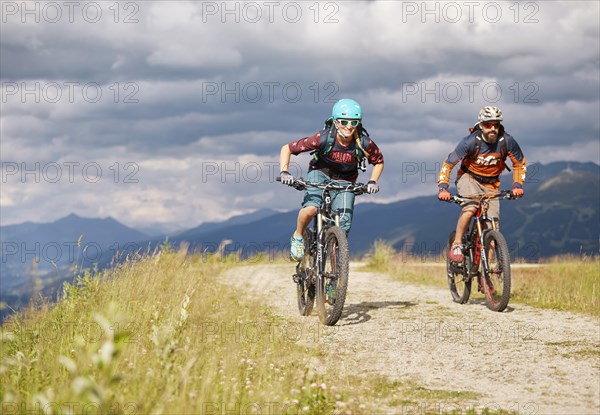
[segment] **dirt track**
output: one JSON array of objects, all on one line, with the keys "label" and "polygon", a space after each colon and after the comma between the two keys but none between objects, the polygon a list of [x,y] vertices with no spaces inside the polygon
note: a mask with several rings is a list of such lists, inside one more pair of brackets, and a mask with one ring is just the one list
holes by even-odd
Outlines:
[{"label": "dirt track", "polygon": [[[472,407],[495,409],[499,407],[521,414],[600,414],[600,322],[595,318],[564,312],[549,311],[511,303],[506,313],[490,312],[478,297],[465,306],[452,303],[449,291],[394,281],[388,276],[356,271],[357,265],[352,263],[348,296],[343,317],[333,329],[323,328],[324,337],[305,336],[308,341],[321,341],[341,356],[343,370],[352,375],[384,375],[392,381],[408,381],[428,389],[474,392],[481,396],[474,402],[467,402],[457,412],[462,413]],[[262,265],[239,267],[223,276],[223,282],[243,288],[251,296],[268,299],[272,311],[312,330],[318,325],[316,313],[309,317],[300,317],[297,311],[295,287],[290,277],[295,266],[291,265]],[[450,410],[424,403],[422,407],[382,408],[382,413],[425,413],[424,409],[440,413]]]}]

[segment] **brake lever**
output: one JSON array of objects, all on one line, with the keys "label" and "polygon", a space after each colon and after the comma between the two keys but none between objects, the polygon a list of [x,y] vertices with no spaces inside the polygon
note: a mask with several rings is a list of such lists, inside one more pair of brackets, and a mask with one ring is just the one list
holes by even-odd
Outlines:
[{"label": "brake lever", "polygon": [[512,191],[508,190],[503,192],[502,199],[509,200],[514,200],[518,199],[512,194]]}]

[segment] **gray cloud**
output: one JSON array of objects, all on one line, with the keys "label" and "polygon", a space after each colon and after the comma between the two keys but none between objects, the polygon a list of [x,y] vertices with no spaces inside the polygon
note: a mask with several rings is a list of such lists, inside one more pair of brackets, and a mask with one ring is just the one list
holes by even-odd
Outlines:
[{"label": "gray cloud", "polygon": [[[387,201],[433,191],[435,180],[431,173],[475,121],[479,107],[492,103],[504,109],[507,129],[517,137],[530,161],[543,162],[559,159],[600,162],[598,149],[600,100],[598,2],[357,2],[296,3],[229,2],[224,12],[221,2],[136,2],[120,3],[118,17],[108,3],[95,1],[103,16],[94,24],[94,9],[76,8],[71,19],[66,8],[56,23],[52,11],[39,2],[40,22],[5,5],[22,6],[20,2],[3,2],[0,50],[2,89],[2,224],[31,220],[53,220],[72,211],[90,216],[109,215],[136,227],[157,221],[178,228],[267,206],[282,209],[297,208],[300,198],[270,180],[282,144],[318,131],[336,99],[349,96],[358,99],[364,107],[366,126],[385,154],[386,166],[377,200]],[[87,165],[91,175],[96,164],[102,168],[103,178],[94,183],[80,171]],[[52,181],[56,163],[64,170],[60,180]],[[136,183],[125,183],[123,179],[135,170]],[[308,158],[300,157],[294,160],[304,169]],[[33,171],[23,181],[22,168]],[[78,179],[68,180],[69,167]]]}]

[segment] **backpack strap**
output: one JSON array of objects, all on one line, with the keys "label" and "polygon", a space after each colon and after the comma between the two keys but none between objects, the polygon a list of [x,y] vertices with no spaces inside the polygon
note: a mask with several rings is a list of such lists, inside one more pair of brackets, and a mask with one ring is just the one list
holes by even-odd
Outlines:
[{"label": "backpack strap", "polygon": [[[508,153],[508,147],[505,135],[503,133],[502,137],[500,137],[499,141],[500,149],[500,153],[503,160],[503,161],[507,159]],[[511,170],[505,162],[505,168],[510,172]]]},{"label": "backpack strap", "polygon": [[[316,161],[318,160],[320,155],[326,155],[330,153],[333,148],[335,144],[336,130],[333,126],[330,128],[325,128],[320,131],[320,143],[319,148],[312,151],[311,154]],[[326,121],[325,127],[327,127],[327,123]]]},{"label": "backpack strap", "polygon": [[[468,130],[472,133],[477,131],[477,135],[475,137],[475,148],[473,153],[469,154],[469,158],[475,158],[479,155],[483,139],[479,136],[478,132],[481,130],[472,128]],[[503,133],[498,142],[500,147],[500,155],[504,161],[508,155],[508,148],[506,140]]]},{"label": "backpack strap", "polygon": [[[507,159],[508,153],[508,147],[505,136],[504,137],[504,131],[498,142],[500,147],[500,154],[503,161]],[[475,137],[475,147],[473,153],[469,154],[469,158],[476,159],[480,152],[481,147],[483,140],[478,133]],[[461,169],[466,172],[476,177],[479,181],[487,183],[494,181],[498,178],[496,177],[490,179],[495,179],[491,181],[483,180],[488,178],[482,176],[478,176],[471,172],[461,163]],[[472,133],[480,130],[475,128],[471,128],[468,130]],[[505,163],[505,167],[508,171],[512,171],[511,170]]]},{"label": "backpack strap", "polygon": [[[325,156],[329,154],[335,145],[335,141],[337,130],[333,124],[333,118],[330,117],[325,121],[323,130],[320,133],[320,145],[319,149],[314,150],[310,153],[316,161],[320,154]],[[356,152],[356,157],[360,165],[364,158],[370,156],[366,150],[370,143],[370,137],[366,129],[360,123],[359,125],[358,133],[360,136],[360,140],[357,144],[355,152]]]}]

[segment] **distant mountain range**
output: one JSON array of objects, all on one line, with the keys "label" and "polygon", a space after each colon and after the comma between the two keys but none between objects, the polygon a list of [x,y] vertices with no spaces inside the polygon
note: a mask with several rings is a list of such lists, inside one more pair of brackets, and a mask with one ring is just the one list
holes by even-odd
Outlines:
[{"label": "distant mountain range", "polygon": [[[123,225],[113,219],[83,218],[73,214],[51,223],[25,223],[0,227],[0,236],[2,260],[0,264],[0,299],[14,307],[24,303],[37,290],[50,295],[65,281],[73,278],[72,265],[103,268],[110,265],[116,252],[150,251],[167,240],[173,245],[188,244],[191,251],[232,253],[245,257],[264,251],[271,255],[285,256],[289,246],[289,239],[297,218],[297,210],[283,213],[265,209],[245,215],[237,216],[221,222],[204,223],[194,228],[170,235],[153,238],[144,233]],[[546,165],[534,164],[529,166],[525,197],[521,200],[501,202],[502,230],[508,241],[512,256],[534,261],[540,258],[560,254],[598,254],[600,229],[600,166],[593,163],[557,162]],[[454,228],[459,211],[459,206],[438,202],[433,194],[386,204],[364,203],[356,205],[353,225],[350,235],[351,255],[358,256],[367,253],[376,239],[384,240],[406,255],[424,255],[440,253],[446,242],[448,234]]]},{"label": "distant mountain range", "polygon": [[[147,240],[148,235],[128,227],[111,218],[84,218],[71,214],[52,223],[25,223],[0,227],[1,260],[0,265],[0,300],[13,308],[28,302],[30,297],[37,292],[52,296],[62,283],[73,278],[72,266],[93,267],[95,262],[108,263],[114,254],[130,244]],[[0,309],[0,317],[9,311]]]},{"label": "distant mountain range", "polygon": [[[600,232],[600,166],[593,163],[556,162],[548,165],[533,164],[529,167],[525,198],[515,201],[503,201],[501,207],[502,231],[506,234],[513,257],[534,261],[542,257],[571,253],[599,254],[598,239]],[[433,196],[419,197],[386,204],[365,203],[356,205],[350,240],[351,253],[356,256],[368,253],[375,240],[381,239],[409,255],[438,254],[443,249],[448,235],[455,226],[459,211],[458,206],[440,202]],[[215,224],[206,224],[194,229],[171,237],[170,241],[176,244],[184,242],[189,243],[192,250],[214,252],[224,239],[230,241],[224,252],[238,252],[242,255],[250,255],[261,250],[272,252],[288,249],[290,235],[295,226],[297,214],[295,210],[290,212],[278,213],[260,211],[250,220],[240,218]]]}]

